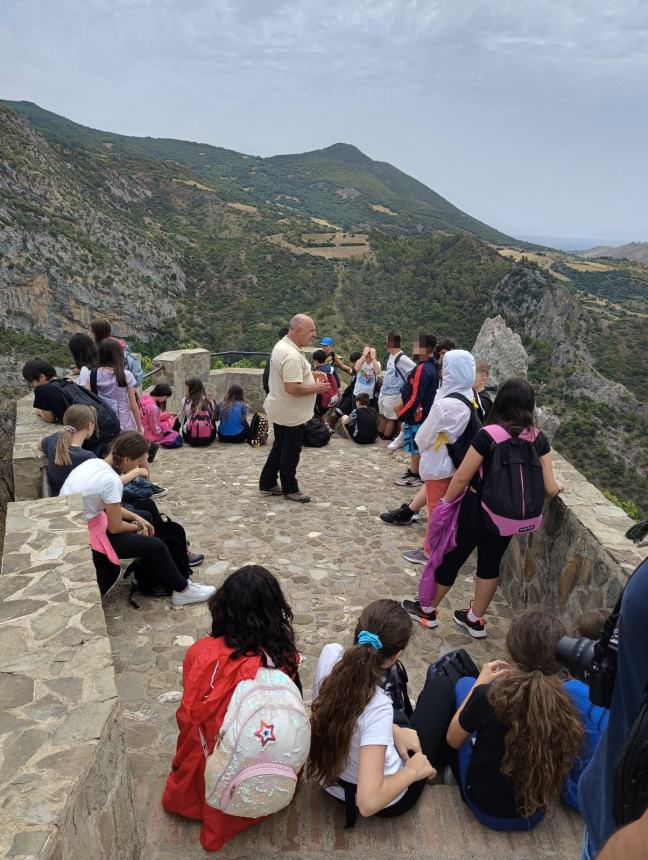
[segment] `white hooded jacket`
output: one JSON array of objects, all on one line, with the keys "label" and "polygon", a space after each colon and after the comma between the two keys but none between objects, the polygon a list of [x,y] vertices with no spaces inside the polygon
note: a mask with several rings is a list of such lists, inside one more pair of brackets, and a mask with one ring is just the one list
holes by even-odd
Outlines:
[{"label": "white hooded jacket", "polygon": [[474,400],[473,386],[475,378],[475,360],[471,353],[464,350],[455,349],[446,353],[443,360],[443,373],[442,384],[436,394],[434,402],[427,417],[416,434],[415,441],[421,453],[420,472],[422,480],[438,480],[450,478],[456,470],[447,452],[446,443],[455,442],[462,434],[468,423],[470,415],[467,405],[456,399],[447,397],[452,393],[460,393],[470,401]]}]

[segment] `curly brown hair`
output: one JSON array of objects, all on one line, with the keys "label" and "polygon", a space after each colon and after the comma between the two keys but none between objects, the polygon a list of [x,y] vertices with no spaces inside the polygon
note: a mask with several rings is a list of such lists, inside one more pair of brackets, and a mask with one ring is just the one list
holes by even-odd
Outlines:
[{"label": "curly brown hair", "polygon": [[490,687],[488,697],[497,719],[506,726],[505,751],[500,770],[511,779],[520,814],[528,816],[541,808],[546,808],[559,797],[564,780],[570,769],[574,758],[581,752],[584,738],[583,726],[577,712],[556,673],[560,669],[555,653],[558,640],[567,633],[565,626],[557,617],[540,607],[525,610],[511,622],[506,639],[507,649],[514,663],[513,669]]},{"label": "curly brown hair", "polygon": [[[307,769],[308,775],[327,786],[334,784],[346,765],[352,736],[359,718],[375,692],[384,672],[384,664],[407,646],[412,632],[412,619],[396,600],[382,599],[374,602],[364,609],[359,617],[354,634],[354,645],[348,648],[321,685],[311,710],[311,746]],[[377,634],[383,644],[378,651],[370,645],[357,645],[358,634],[364,630]]]}]

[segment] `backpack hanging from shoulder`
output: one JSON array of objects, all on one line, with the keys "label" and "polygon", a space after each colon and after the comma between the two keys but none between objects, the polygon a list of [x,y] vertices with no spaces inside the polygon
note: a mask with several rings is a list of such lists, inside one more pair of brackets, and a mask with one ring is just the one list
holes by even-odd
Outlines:
[{"label": "backpack hanging from shoulder", "polygon": [[100,441],[107,443],[111,441],[119,435],[120,431],[119,419],[116,413],[98,394],[88,390],[69,379],[62,379],[57,381],[59,385],[66,408],[72,405],[84,405],[94,407],[97,413],[97,429]]},{"label": "backpack hanging from shoulder", "polygon": [[246,441],[253,447],[260,447],[266,444],[269,432],[269,424],[268,419],[264,416],[255,411],[247,427],[247,437]]},{"label": "backpack hanging from shoulder", "polygon": [[230,815],[247,818],[257,818],[274,813],[288,805],[294,796],[299,773],[305,764],[309,754],[311,729],[299,690],[293,681],[280,669],[261,667],[253,680],[239,681],[228,706],[213,752],[206,756],[205,775],[205,803]]},{"label": "backpack hanging from shoulder", "polygon": [[466,405],[469,409],[469,420],[462,434],[452,443],[446,443],[448,454],[456,469],[460,466],[470,446],[472,441],[483,425],[478,412],[473,403],[457,391],[447,395],[447,397],[458,400]]},{"label": "backpack hanging from shoulder", "polygon": [[182,432],[183,438],[191,446],[205,446],[211,444],[216,437],[216,425],[214,413],[210,403],[206,400],[198,412],[192,414],[185,422]]},{"label": "backpack hanging from shoulder", "polygon": [[542,467],[535,442],[519,437],[513,437],[500,425],[486,425],[484,429],[493,440],[492,459],[487,473],[481,484],[479,493],[487,527],[493,532],[502,536],[508,536],[536,531],[541,525],[545,494]]},{"label": "backpack hanging from shoulder", "polygon": [[320,406],[323,412],[337,405],[340,399],[339,388],[335,375],[332,373],[327,375],[327,381],[329,385],[329,390],[320,394]]}]

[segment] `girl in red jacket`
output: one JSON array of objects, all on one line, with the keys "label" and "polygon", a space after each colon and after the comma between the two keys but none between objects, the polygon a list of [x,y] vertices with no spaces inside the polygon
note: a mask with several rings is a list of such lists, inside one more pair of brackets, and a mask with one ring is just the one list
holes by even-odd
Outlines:
[{"label": "girl in red jacket", "polygon": [[206,851],[217,851],[237,833],[262,820],[231,816],[206,805],[204,778],[206,756],[212,752],[233,692],[240,681],[253,679],[268,655],[276,666],[286,672],[301,690],[297,671],[298,657],[292,625],[293,615],[276,578],[266,569],[257,565],[246,565],[230,575],[208,602],[212,617],[212,634],[201,639],[189,648],[183,663],[183,697],[176,715],[179,731],[176,753],[162,800],[164,810],[202,821],[199,841]]}]

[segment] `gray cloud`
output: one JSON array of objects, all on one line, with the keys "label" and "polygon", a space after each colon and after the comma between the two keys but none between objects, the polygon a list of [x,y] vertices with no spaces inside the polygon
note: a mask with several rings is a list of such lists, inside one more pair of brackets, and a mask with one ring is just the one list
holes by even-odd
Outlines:
[{"label": "gray cloud", "polygon": [[524,234],[571,235],[648,239],[648,173],[645,162],[648,140],[648,4],[634,0],[454,0],[318,0],[57,0],[4,0],[0,34],[0,91],[8,98],[25,98],[84,123],[127,133],[186,137],[261,154],[306,150],[343,139],[412,173],[470,213],[508,231]]}]

